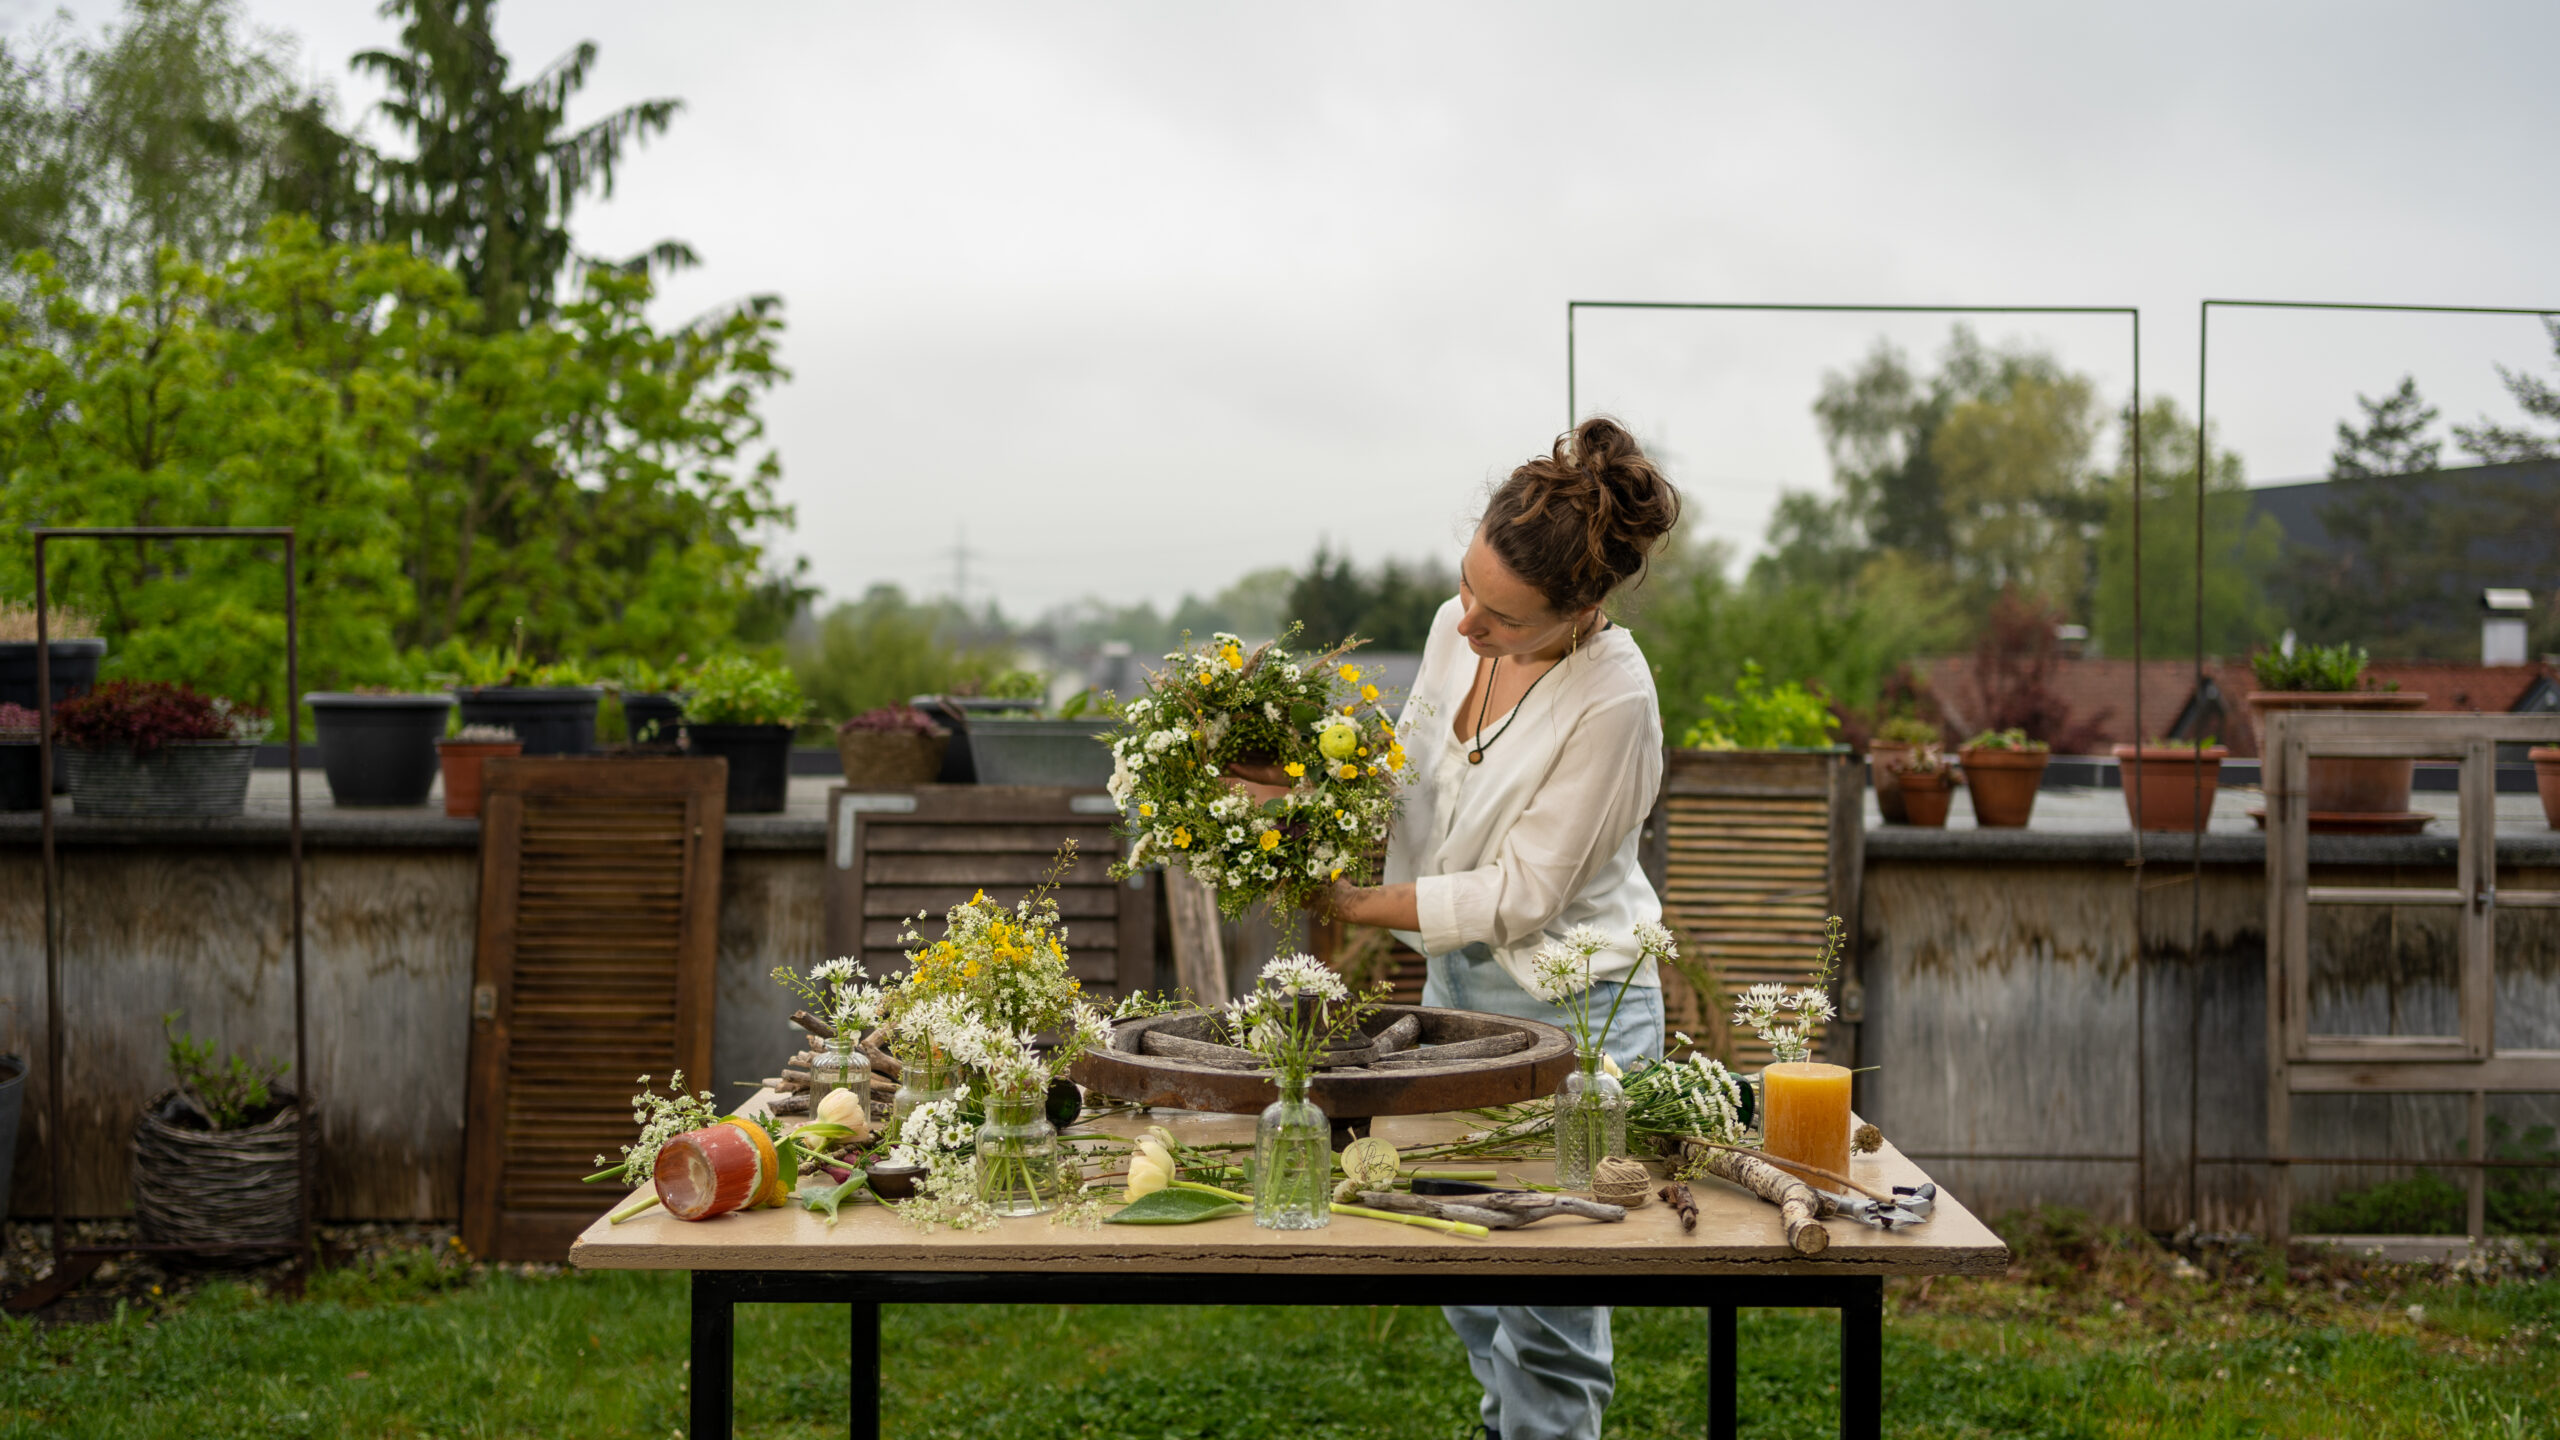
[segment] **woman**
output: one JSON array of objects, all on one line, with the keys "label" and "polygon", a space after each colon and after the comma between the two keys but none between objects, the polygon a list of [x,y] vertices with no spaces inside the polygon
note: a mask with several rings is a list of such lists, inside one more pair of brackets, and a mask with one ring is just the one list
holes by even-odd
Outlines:
[{"label": "woman", "polygon": [[[1461,562],[1459,595],[1438,612],[1398,730],[1418,769],[1390,842],[1381,887],[1336,886],[1335,907],[1344,920],[1390,928],[1429,958],[1424,1003],[1564,1023],[1563,1014],[1528,988],[1532,953],[1573,926],[1591,925],[1612,943],[1593,960],[1595,1016],[1617,1011],[1602,1048],[1621,1067],[1661,1052],[1663,1012],[1658,979],[1633,940],[1637,924],[1660,921],[1661,906],[1640,865],[1637,839],[1662,777],[1662,737],[1652,672],[1632,637],[1603,614],[1603,601],[1643,572],[1652,550],[1679,517],[1679,496],[1619,424],[1594,417],[1497,487]],[[1485,1391],[1481,1412],[1487,1435],[1515,1440],[1596,1437],[1613,1387],[1609,1312],[1603,1308],[1445,1307]]]}]

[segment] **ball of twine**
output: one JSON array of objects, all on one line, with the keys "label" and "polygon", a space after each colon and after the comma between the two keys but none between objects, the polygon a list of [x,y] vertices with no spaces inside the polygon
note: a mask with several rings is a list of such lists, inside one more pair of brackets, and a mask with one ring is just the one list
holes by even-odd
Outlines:
[{"label": "ball of twine", "polygon": [[1591,1191],[1595,1200],[1632,1209],[1642,1207],[1650,1197],[1653,1183],[1651,1175],[1641,1162],[1623,1156],[1601,1160],[1594,1168]]}]

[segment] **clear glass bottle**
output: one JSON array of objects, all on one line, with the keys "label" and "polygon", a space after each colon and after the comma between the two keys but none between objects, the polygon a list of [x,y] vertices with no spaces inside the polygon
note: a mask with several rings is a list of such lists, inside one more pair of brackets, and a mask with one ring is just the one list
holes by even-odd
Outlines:
[{"label": "clear glass bottle", "polygon": [[1620,1081],[1602,1068],[1600,1051],[1592,1050],[1577,1052],[1577,1069],[1568,1075],[1555,1097],[1554,1125],[1557,1153],[1557,1184],[1572,1190],[1588,1190],[1598,1160],[1625,1155],[1628,1104]]},{"label": "clear glass bottle", "polygon": [[891,1143],[897,1143],[907,1115],[921,1106],[958,1097],[962,1090],[959,1066],[930,1056],[905,1057],[900,1058],[900,1083],[893,1097],[885,1133]]},{"label": "clear glass bottle", "polygon": [[1252,1181],[1255,1225],[1262,1228],[1297,1230],[1320,1228],[1329,1224],[1334,1162],[1330,1141],[1331,1123],[1325,1112],[1308,1098],[1308,1078],[1284,1076],[1279,1079],[1280,1098],[1262,1112],[1257,1125]]},{"label": "clear glass bottle", "polygon": [[1027,1216],[1046,1212],[1058,1204],[1062,1187],[1057,1132],[1043,1112],[1043,1095],[1005,1096],[990,1094],[985,1101],[986,1119],[978,1130],[975,1142],[979,1198],[1000,1217]]},{"label": "clear glass bottle", "polygon": [[869,1060],[850,1038],[838,1037],[826,1042],[812,1054],[809,1069],[809,1115],[814,1120],[829,1093],[839,1088],[852,1089],[867,1108],[869,1102],[871,1070]]}]

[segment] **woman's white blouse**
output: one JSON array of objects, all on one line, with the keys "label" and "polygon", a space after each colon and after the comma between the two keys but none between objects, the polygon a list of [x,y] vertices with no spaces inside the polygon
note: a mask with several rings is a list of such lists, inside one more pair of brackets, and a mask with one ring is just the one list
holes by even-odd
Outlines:
[{"label": "woman's white blouse", "polygon": [[1538,682],[1506,729],[1501,715],[1487,716],[1484,761],[1470,766],[1451,725],[1473,682],[1477,657],[1456,630],[1462,607],[1454,597],[1438,612],[1396,732],[1415,765],[1388,848],[1385,881],[1415,883],[1421,930],[1396,934],[1430,956],[1481,943],[1526,990],[1537,946],[1577,925],[1591,925],[1610,940],[1610,950],[1594,957],[1593,976],[1650,987],[1660,983],[1650,961],[1639,966],[1634,926],[1661,920],[1661,904],[1639,864],[1639,834],[1661,784],[1663,744],[1655,686],[1641,651],[1624,627],[1612,626],[1586,641]]}]

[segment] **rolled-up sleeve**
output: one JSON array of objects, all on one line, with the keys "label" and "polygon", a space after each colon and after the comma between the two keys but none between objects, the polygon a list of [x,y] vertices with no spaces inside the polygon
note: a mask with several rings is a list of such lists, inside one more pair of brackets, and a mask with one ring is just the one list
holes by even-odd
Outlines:
[{"label": "rolled-up sleeve", "polygon": [[1529,805],[1508,828],[1490,860],[1470,870],[1416,878],[1416,901],[1425,954],[1445,954],[1480,940],[1501,951],[1533,941],[1593,878],[1650,812],[1661,780],[1662,762],[1649,696],[1632,694],[1585,712],[1561,745],[1554,764]]}]

